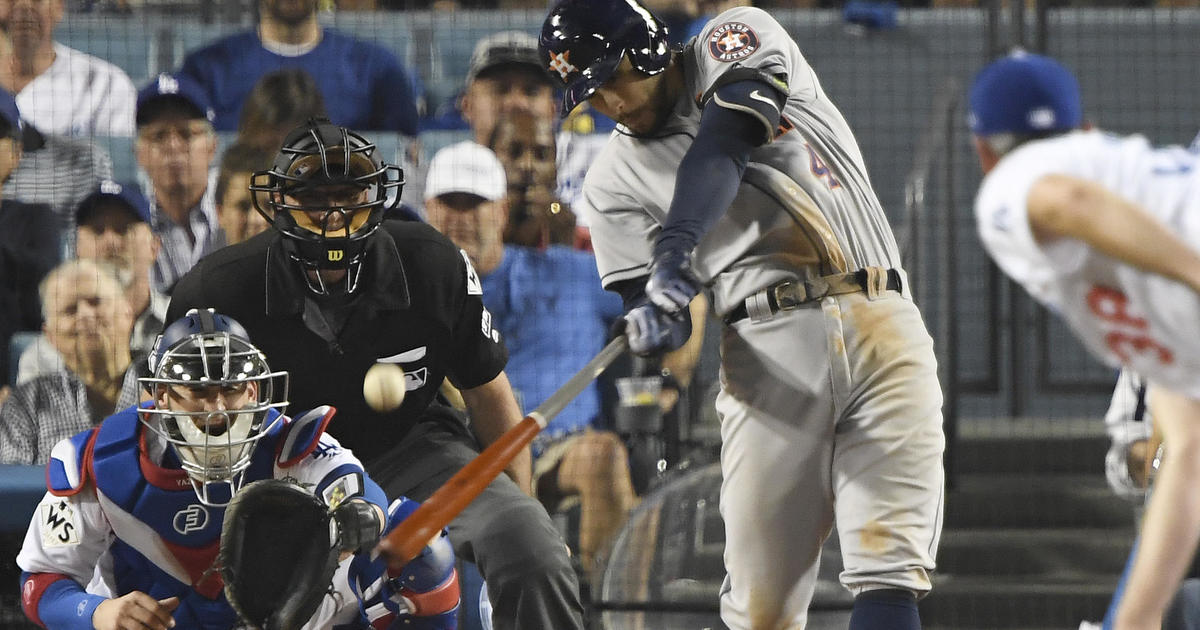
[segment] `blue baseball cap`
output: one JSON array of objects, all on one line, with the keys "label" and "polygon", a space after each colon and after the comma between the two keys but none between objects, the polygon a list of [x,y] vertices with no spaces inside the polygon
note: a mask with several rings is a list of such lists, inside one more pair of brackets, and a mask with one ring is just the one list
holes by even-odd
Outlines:
[{"label": "blue baseball cap", "polygon": [[108,201],[116,201],[123,205],[136,219],[149,224],[151,220],[151,210],[147,200],[135,184],[123,184],[110,180],[102,180],[96,189],[86,197],[77,205],[75,213],[76,225],[83,225],[88,219],[93,210],[103,202]]},{"label": "blue baseball cap", "polygon": [[44,138],[37,130],[22,119],[15,98],[6,90],[0,87],[0,116],[7,125],[7,135],[19,141],[24,151],[32,151],[42,147],[44,143]]},{"label": "blue baseball cap", "polygon": [[211,122],[215,119],[215,114],[205,90],[198,82],[188,76],[176,73],[161,73],[139,91],[136,106],[136,123],[139,127],[149,122],[149,117],[152,112],[148,106],[169,100],[181,103],[193,109],[196,118],[203,118]]},{"label": "blue baseball cap", "polygon": [[1068,69],[1052,58],[1022,51],[1017,51],[984,67],[976,76],[969,92],[969,111],[968,122],[972,133],[982,136],[1003,133],[1034,134],[1075,129],[1082,124],[1082,108],[1078,81]]}]

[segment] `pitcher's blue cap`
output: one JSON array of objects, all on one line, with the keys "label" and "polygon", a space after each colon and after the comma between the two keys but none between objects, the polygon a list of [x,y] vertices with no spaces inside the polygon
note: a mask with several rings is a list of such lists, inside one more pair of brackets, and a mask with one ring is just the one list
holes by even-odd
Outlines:
[{"label": "pitcher's blue cap", "polygon": [[203,118],[211,122],[214,120],[215,114],[205,90],[200,84],[187,75],[171,73],[161,73],[138,92],[136,106],[136,124],[140,126],[147,123],[147,106],[168,99],[183,103],[193,109],[196,118]]},{"label": "pitcher's blue cap", "polygon": [[1034,134],[1056,131],[1065,131],[1079,127],[1082,122],[1082,108],[1078,81],[1068,69],[1050,57],[1018,51],[987,65],[976,76],[969,92],[969,127],[974,134],[983,136],[1001,133]]}]

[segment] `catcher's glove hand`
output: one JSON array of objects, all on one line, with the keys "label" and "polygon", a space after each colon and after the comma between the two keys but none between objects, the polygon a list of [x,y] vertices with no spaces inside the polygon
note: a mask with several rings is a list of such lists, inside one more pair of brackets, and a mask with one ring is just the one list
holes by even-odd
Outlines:
[{"label": "catcher's glove hand", "polygon": [[333,518],[321,500],[300,486],[286,481],[271,479],[250,483],[236,494],[226,509],[221,534],[219,559],[226,597],[236,612],[250,627],[262,630],[293,630],[305,624],[317,609],[330,586],[339,556],[339,534]]}]

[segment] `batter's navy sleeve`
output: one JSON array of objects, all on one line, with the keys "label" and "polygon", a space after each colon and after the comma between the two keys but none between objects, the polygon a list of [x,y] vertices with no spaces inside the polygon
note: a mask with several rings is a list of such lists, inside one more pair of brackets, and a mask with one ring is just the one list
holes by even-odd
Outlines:
[{"label": "batter's navy sleeve", "polygon": [[704,109],[695,140],[682,159],[678,171],[674,194],[665,225],[655,241],[654,254],[656,258],[667,251],[691,251],[733,201],[738,189],[752,149],[765,141],[758,109],[753,116],[742,110],[723,106],[720,99],[723,94],[732,102],[742,102],[748,93],[770,91],[759,81],[744,81],[728,84],[719,88]]},{"label": "batter's navy sleeve", "polygon": [[608,290],[618,294],[622,300],[624,312],[628,312],[637,306],[645,302],[645,286],[649,276],[643,275],[631,279],[616,281],[608,285]]}]

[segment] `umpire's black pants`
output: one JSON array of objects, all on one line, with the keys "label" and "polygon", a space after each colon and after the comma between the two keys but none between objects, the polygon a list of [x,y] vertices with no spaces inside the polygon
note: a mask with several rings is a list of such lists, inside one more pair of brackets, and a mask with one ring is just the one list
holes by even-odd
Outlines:
[{"label": "umpire's black pants", "polygon": [[[563,541],[542,505],[521,491],[507,475],[501,474],[448,526],[450,538],[459,557],[475,563],[487,584],[495,630],[582,630],[583,624],[578,582]],[[402,495],[420,501],[425,500],[450,477],[478,454],[478,446],[458,419],[435,405],[425,419],[384,455],[365,464],[368,473],[383,489],[390,501]],[[463,597],[478,596],[464,592]]]}]

